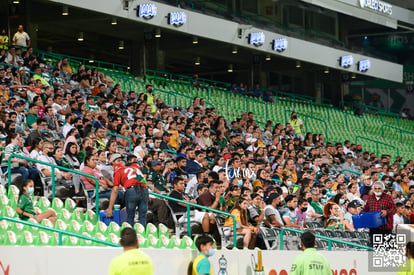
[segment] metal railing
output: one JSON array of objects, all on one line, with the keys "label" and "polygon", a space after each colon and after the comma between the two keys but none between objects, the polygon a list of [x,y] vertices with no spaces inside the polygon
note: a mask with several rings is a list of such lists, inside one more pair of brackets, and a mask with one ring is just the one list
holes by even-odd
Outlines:
[{"label": "metal railing", "polygon": [[[315,235],[316,238],[319,239],[327,240],[328,242],[328,250],[331,251],[332,249],[332,242],[344,244],[346,245],[373,251],[374,250],[370,247],[341,240],[331,238],[324,236],[319,235]],[[297,229],[292,228],[288,228],[284,227],[285,228],[281,228],[280,233],[280,250],[283,250],[283,234],[285,231],[289,231],[299,233],[304,233],[305,231]]]},{"label": "metal railing", "polygon": [[34,48],[32,49],[35,53],[43,58],[60,59],[67,58],[69,62],[70,60],[78,65],[84,65],[88,67],[93,67],[105,69],[117,70],[123,73],[125,73],[129,71],[129,67],[125,65],[117,64],[109,62],[101,61],[93,59],[80,57],[76,57],[65,54],[46,52],[48,51],[44,51]]},{"label": "metal railing", "polygon": [[385,128],[389,128],[394,129],[398,131],[399,131],[399,133],[400,143],[403,144],[403,133],[405,133],[413,136],[414,139],[414,135],[413,132],[408,131],[400,128],[393,125],[385,124],[384,123],[381,127],[381,134],[384,139],[386,138],[385,135]]},{"label": "metal railing", "polygon": [[233,244],[235,248],[237,243],[236,226],[236,219],[234,215],[233,214],[214,209],[196,204],[189,202],[181,200],[164,195],[150,191],[149,194],[154,196],[168,200],[174,201],[174,202],[186,204],[187,212],[187,233],[190,238],[191,236],[191,231],[190,210],[190,206],[218,214],[224,215],[229,217],[232,218],[233,222]]},{"label": "metal railing", "polygon": [[63,235],[66,235],[89,241],[95,242],[101,244],[114,247],[118,247],[121,245],[97,239],[80,234],[75,233],[59,229],[48,227],[44,225],[40,224],[37,224],[13,218],[4,216],[2,216],[1,218],[0,216],[0,221],[5,220],[11,222],[23,224],[31,227],[35,227],[40,229],[49,231],[54,232],[59,234],[58,241],[58,245],[61,246],[63,245]]},{"label": "metal railing", "polygon": [[55,196],[55,168],[60,170],[77,174],[86,177],[93,179],[95,182],[95,189],[96,213],[98,217],[99,215],[99,203],[97,203],[99,200],[99,182],[97,178],[95,176],[87,174],[82,172],[67,168],[53,164],[30,158],[27,157],[14,154],[11,154],[8,159],[7,161],[8,165],[8,182],[10,185],[11,181],[11,162],[12,158],[16,158],[23,159],[30,162],[39,163],[39,164],[47,166],[52,167],[51,171],[52,175],[51,174],[52,186],[52,197],[54,200]]},{"label": "metal railing", "polygon": [[357,144],[358,144],[358,140],[366,140],[375,143],[376,149],[376,155],[378,155],[380,154],[379,150],[379,146],[380,144],[386,146],[393,148],[397,153],[397,155],[400,155],[400,151],[398,147],[393,145],[382,142],[376,140],[361,136],[357,136],[355,142]]},{"label": "metal railing", "polygon": [[364,174],[363,173],[347,169],[343,169],[341,172],[341,174],[344,174],[344,172],[347,172],[355,174],[360,176]]},{"label": "metal railing", "polygon": [[132,150],[132,142],[130,138],[114,133],[107,131],[107,134],[117,137],[128,140],[129,146],[129,152],[133,151]]}]

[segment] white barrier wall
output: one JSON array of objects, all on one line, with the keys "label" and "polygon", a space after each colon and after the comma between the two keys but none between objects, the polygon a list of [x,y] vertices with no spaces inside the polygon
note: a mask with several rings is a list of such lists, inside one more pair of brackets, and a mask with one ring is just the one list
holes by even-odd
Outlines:
[{"label": "white barrier wall", "polygon": [[[109,262],[113,257],[122,253],[122,248],[78,247],[28,247],[0,246],[0,275],[96,275],[107,274]],[[210,260],[213,265],[214,274],[223,275],[286,275],[290,273],[290,267],[295,256],[302,251],[262,251],[262,263],[264,268],[264,272],[255,272],[253,265],[258,262],[258,251],[240,250],[236,251],[222,250],[217,252]],[[191,250],[165,249],[142,249],[152,257],[156,275],[176,274],[185,275],[190,261],[197,255],[197,251]],[[368,268],[368,253],[352,251],[345,252],[331,252],[322,252],[330,262],[333,275],[365,275],[370,274]],[[396,274],[382,272],[381,275],[387,275]]]}]

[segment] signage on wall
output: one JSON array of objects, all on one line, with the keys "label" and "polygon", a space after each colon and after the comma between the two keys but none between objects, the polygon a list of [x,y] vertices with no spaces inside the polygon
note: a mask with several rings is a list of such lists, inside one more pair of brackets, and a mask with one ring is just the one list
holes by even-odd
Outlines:
[{"label": "signage on wall", "polygon": [[138,6],[137,11],[137,16],[140,17],[147,19],[150,19],[157,15],[157,7],[153,4],[142,4]]},{"label": "signage on wall", "polygon": [[185,24],[187,20],[187,15],[185,14],[186,13],[181,11],[179,12],[172,12],[168,14],[168,24],[176,26],[181,26]]},{"label": "signage on wall", "polygon": [[361,72],[365,72],[369,70],[371,68],[371,64],[370,60],[360,60],[357,65],[357,70]]},{"label": "signage on wall", "polygon": [[248,43],[252,45],[259,46],[263,45],[265,41],[265,36],[264,32],[252,32],[254,33],[250,33],[248,39]]},{"label": "signage on wall", "polygon": [[341,56],[339,60],[339,62],[340,66],[344,68],[348,68],[352,66],[354,62],[353,57],[352,55],[344,55],[346,56]]},{"label": "signage on wall", "polygon": [[388,3],[378,0],[359,0],[360,5],[362,8],[366,8],[382,13],[389,15],[392,15],[392,5]]},{"label": "signage on wall", "polygon": [[272,43],[272,49],[275,51],[281,52],[285,51],[288,47],[288,40],[284,38],[280,38],[278,39],[274,39]]}]

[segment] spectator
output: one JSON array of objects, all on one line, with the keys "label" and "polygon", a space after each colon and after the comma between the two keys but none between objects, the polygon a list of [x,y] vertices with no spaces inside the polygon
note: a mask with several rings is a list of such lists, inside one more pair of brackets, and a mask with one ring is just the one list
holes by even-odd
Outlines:
[{"label": "spectator", "polygon": [[258,228],[263,223],[264,217],[264,212],[265,204],[263,201],[262,197],[257,193],[253,193],[251,194],[252,204],[247,209],[249,223]]},{"label": "spectator", "polygon": [[4,50],[7,51],[9,47],[9,38],[7,34],[5,29],[2,29],[0,36],[0,50]]},{"label": "spectator", "polygon": [[295,210],[295,209],[297,206],[297,202],[298,202],[297,198],[293,195],[288,195],[285,199],[286,205],[288,209],[282,216],[284,222],[287,228],[288,227],[296,228],[300,229],[300,225],[297,222],[297,216]]},{"label": "spectator", "polygon": [[151,162],[151,168],[147,177],[147,182],[149,186],[154,192],[159,193],[168,193],[168,189],[166,183],[166,179],[162,176],[161,172],[162,166],[162,162],[160,159],[156,159]]},{"label": "spectator", "polygon": [[301,198],[298,202],[298,205],[296,209],[295,209],[297,220],[296,218],[296,222],[300,225],[301,229],[307,228],[306,221],[307,217],[308,201],[304,199]]},{"label": "spectator", "polygon": [[[10,133],[7,137],[6,141],[7,145],[4,150],[4,154],[3,163],[8,163],[9,158],[12,154],[17,155],[23,156],[30,157],[30,155],[23,152],[23,139],[21,135],[17,133]],[[31,167],[29,162],[27,160],[19,158],[12,158],[10,163],[16,163],[18,167],[11,166],[11,173],[18,173],[22,175],[22,181],[25,182],[29,178],[36,181],[38,180],[38,172],[35,167]],[[3,172],[6,172],[8,168],[7,166],[2,167]]]},{"label": "spectator", "polygon": [[264,210],[265,220],[265,224],[269,227],[283,227],[284,225],[283,221],[277,208],[279,206],[281,199],[281,195],[278,193],[271,193],[268,198],[268,204],[265,208]]},{"label": "spectator", "polygon": [[329,201],[324,207],[324,214],[325,220],[324,227],[326,228],[333,229],[337,229],[352,230],[352,228],[349,223],[349,222],[343,219],[343,214],[338,210],[340,210],[339,206],[335,202]]},{"label": "spectator", "polygon": [[[110,198],[111,196],[113,184],[109,179],[105,177],[102,173],[97,167],[97,156],[94,154],[87,154],[85,158],[83,170],[82,168],[81,172],[83,173],[95,176],[98,180],[99,188],[99,198]],[[92,197],[95,192],[96,184],[95,180],[89,177],[81,176],[81,180],[85,189],[87,190],[89,197]],[[123,193],[124,192],[120,191],[116,193],[115,199],[115,203],[120,204],[121,200],[122,202]]]},{"label": "spectator", "polygon": [[[190,200],[185,196],[183,192],[185,187],[184,180],[180,177],[176,177],[173,181],[173,190],[169,196],[173,198],[189,202],[196,204],[197,202],[194,200]],[[208,234],[210,230],[210,221],[208,213],[194,209],[194,215],[191,219],[191,222],[195,222],[202,225],[203,232]],[[183,213],[187,212],[187,208],[186,204],[173,201],[169,200],[168,202],[173,212],[178,213]],[[179,223],[183,223],[187,221],[187,217],[185,214],[181,216],[177,216]]]},{"label": "spectator", "polygon": [[381,217],[386,217],[386,224],[376,228],[370,228],[369,232],[370,238],[370,243],[373,244],[373,238],[372,240],[374,234],[380,234],[382,235],[391,234],[393,227],[394,222],[393,221],[393,217],[396,212],[396,207],[394,202],[390,195],[383,192],[385,188],[384,183],[380,181],[376,181],[373,185],[374,194],[370,195],[366,202],[362,212],[381,211]]},{"label": "spectator", "polygon": [[[255,227],[249,227],[247,219],[247,211],[248,203],[246,199],[240,198],[236,203],[235,207],[229,212],[235,216],[238,229],[236,229],[236,233],[244,235],[243,240],[243,248],[247,248],[252,249],[254,248],[256,241],[256,237],[259,230]],[[232,228],[233,224],[233,219],[229,217],[225,220],[224,226],[229,227],[227,228]]]},{"label": "spectator", "polygon": [[30,47],[31,41],[29,36],[25,31],[24,33],[23,26],[19,24],[17,32],[14,35],[12,40],[14,45],[22,47]]},{"label": "spectator", "polygon": [[353,200],[355,201],[351,201],[347,206],[347,212],[344,216],[344,220],[348,221],[352,229],[351,230],[351,231],[354,230],[352,216],[357,215],[359,214],[361,210],[361,206],[358,200]]},{"label": "spectator", "polygon": [[404,224],[404,221],[403,214],[405,210],[405,207],[403,203],[399,202],[397,202],[396,205],[396,212],[393,217],[393,229],[395,230],[398,224]]},{"label": "spectator", "polygon": [[36,212],[33,206],[32,198],[34,191],[34,184],[32,179],[26,179],[21,186],[19,194],[18,204],[15,212],[19,215],[22,220],[27,220],[31,218],[35,219],[39,224],[45,219],[49,219],[54,225],[56,221],[56,214],[54,210],[50,210],[43,212]]}]

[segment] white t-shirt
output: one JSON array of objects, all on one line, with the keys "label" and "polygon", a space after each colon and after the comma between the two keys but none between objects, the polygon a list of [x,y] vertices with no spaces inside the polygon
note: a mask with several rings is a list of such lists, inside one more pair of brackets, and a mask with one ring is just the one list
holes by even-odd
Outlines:
[{"label": "white t-shirt", "polygon": [[271,205],[267,205],[264,210],[264,213],[265,219],[269,221],[270,223],[270,216],[274,215],[277,222],[278,222],[283,225],[284,223],[282,219],[278,210],[276,209]]},{"label": "white t-shirt", "polygon": [[396,227],[396,225],[400,224],[404,224],[404,221],[403,216],[399,216],[396,212],[396,215],[395,213],[393,217],[394,223],[393,221],[394,227],[395,229]]},{"label": "white t-shirt", "polygon": [[30,39],[29,35],[25,32],[17,32],[14,34],[13,41],[17,46],[27,47],[27,43]]}]

